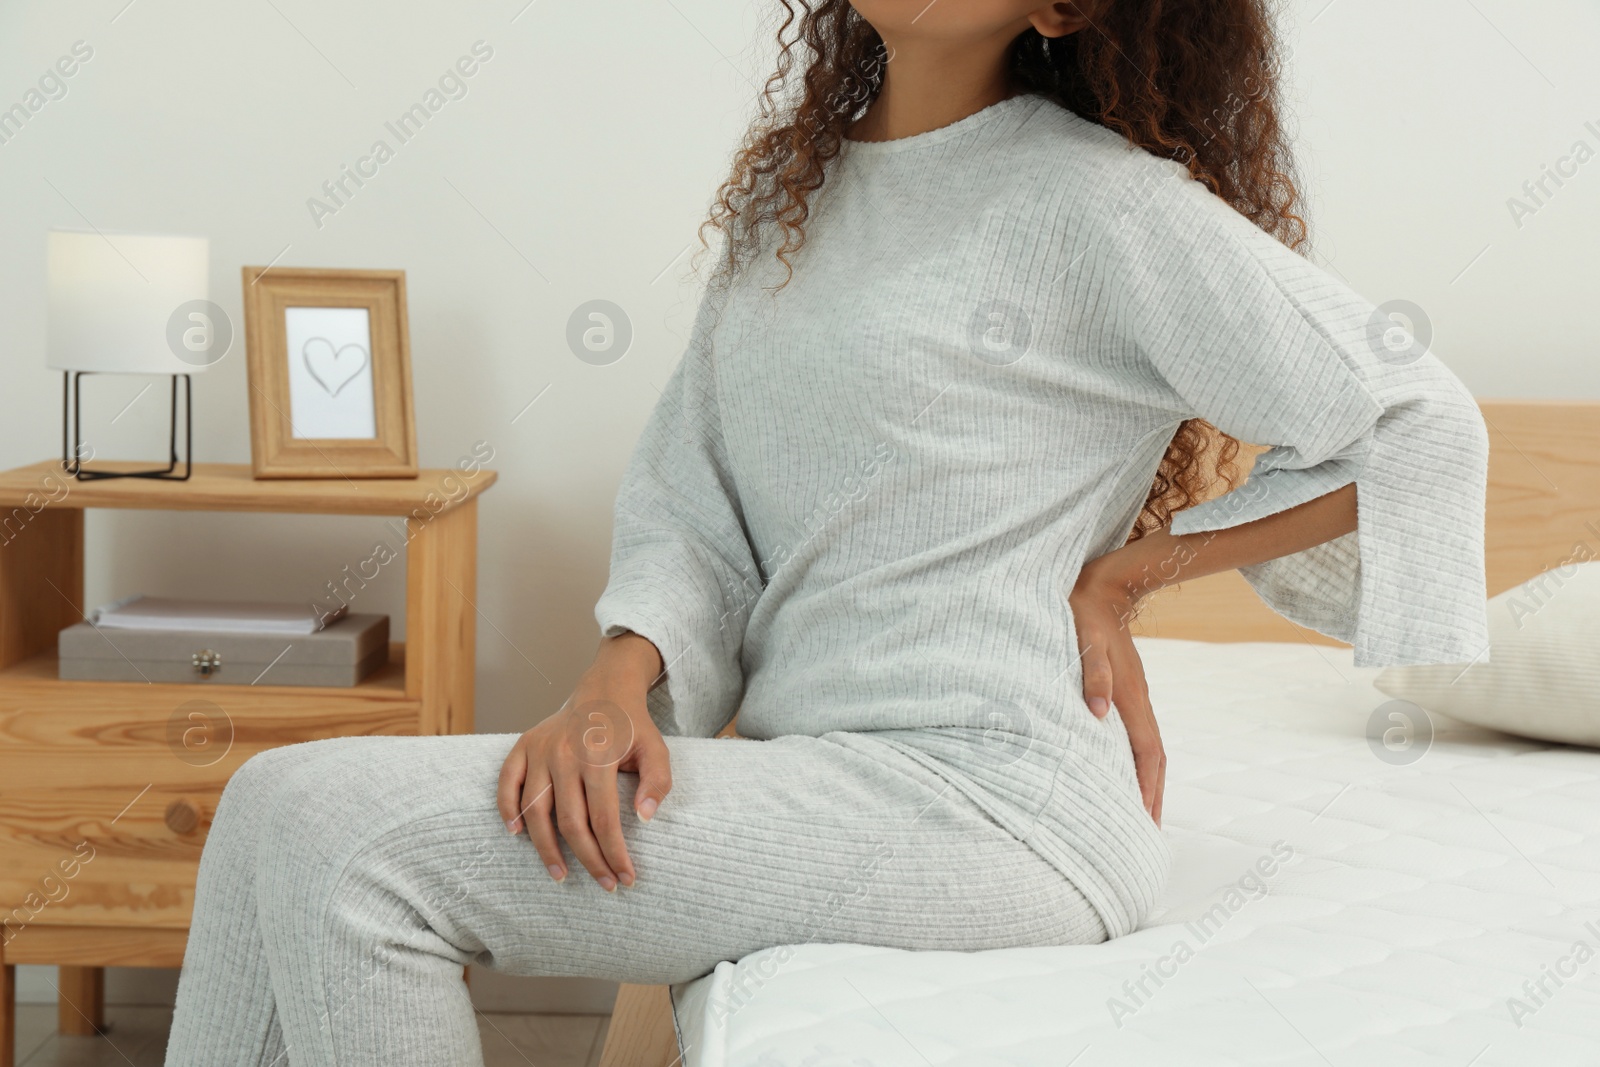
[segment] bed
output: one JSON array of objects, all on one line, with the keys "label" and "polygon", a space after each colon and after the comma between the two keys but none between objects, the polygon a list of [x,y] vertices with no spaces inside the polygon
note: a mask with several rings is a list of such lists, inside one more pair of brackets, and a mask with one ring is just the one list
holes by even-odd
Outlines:
[{"label": "bed", "polygon": [[[1198,581],[1155,597],[1139,638],[1169,756],[1165,827],[1174,853],[1173,875],[1157,911],[1139,932],[1103,945],[971,953],[911,953],[865,946],[816,944],[758,953],[677,987],[621,987],[602,1064],[613,1067],[881,1067],[958,1064],[1073,1065],[1576,1065],[1600,1063],[1600,752],[1521,740],[1436,717],[1398,751],[1368,737],[1404,722],[1371,683],[1377,671],[1353,669],[1348,650],[1270,614],[1235,574]],[[1583,543],[1600,550],[1600,403],[1489,402],[1482,405],[1492,435],[1487,560],[1491,595],[1542,571]]]}]

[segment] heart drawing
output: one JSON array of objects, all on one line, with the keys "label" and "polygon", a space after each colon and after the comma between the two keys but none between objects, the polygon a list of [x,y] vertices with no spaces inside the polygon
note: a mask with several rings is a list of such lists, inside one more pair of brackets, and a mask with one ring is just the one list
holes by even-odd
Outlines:
[{"label": "heart drawing", "polygon": [[336,349],[330,341],[322,337],[312,337],[302,346],[302,359],[308,373],[331,397],[337,398],[341,390],[367,367],[369,360],[367,349],[359,343],[348,343]]}]

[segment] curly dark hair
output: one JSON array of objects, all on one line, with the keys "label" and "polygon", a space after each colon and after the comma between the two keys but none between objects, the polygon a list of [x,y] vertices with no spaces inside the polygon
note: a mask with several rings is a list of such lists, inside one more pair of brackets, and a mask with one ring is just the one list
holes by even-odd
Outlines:
[{"label": "curly dark hair", "polygon": [[[1292,249],[1303,252],[1308,232],[1298,210],[1291,155],[1279,114],[1276,42],[1268,0],[1112,0],[1095,5],[1088,26],[1076,33],[1048,40],[1031,27],[1018,35],[1005,58],[1013,89],[1038,94],[1125,137],[1132,144],[1156,156],[1180,162],[1215,195]],[[840,152],[845,131],[878,96],[889,56],[878,32],[845,0],[780,0],[784,11],[777,33],[780,49],[777,68],[765,84],[757,116],[700,231],[703,249],[708,227],[728,238],[718,276],[736,273],[774,228],[783,235],[774,255],[792,273],[790,257],[804,245],[810,195],[823,184],[826,165]],[[1183,421],[1170,443],[1128,540],[1167,526],[1174,514],[1238,483],[1239,441],[1199,418]],[[805,54],[798,92],[790,88],[798,48]]]}]

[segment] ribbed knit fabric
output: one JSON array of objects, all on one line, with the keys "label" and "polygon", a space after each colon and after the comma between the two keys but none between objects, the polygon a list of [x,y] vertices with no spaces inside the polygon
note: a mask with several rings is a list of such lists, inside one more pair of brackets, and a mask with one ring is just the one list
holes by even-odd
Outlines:
[{"label": "ribbed knit fabric", "polygon": [[631,816],[635,776],[620,775],[619,802],[639,882],[608,895],[576,864],[563,884],[553,883],[526,835],[508,836],[495,808],[496,777],[515,737],[347,738],[290,746],[256,756],[232,777],[219,806],[200,865],[196,903],[166,1061],[169,1067],[448,1067],[483,1063],[475,1017],[460,971],[471,960],[518,975],[590,976],[642,983],[682,982],[764,947],[812,942],[848,942],[926,949],[970,950],[1030,944],[1097,944],[1107,934],[1088,902],[1057,870],[997,825],[941,778],[868,735],[836,734],[765,742],[670,738],[674,788],[650,823]]},{"label": "ribbed knit fabric", "polygon": [[[611,581],[596,610],[603,631],[644,633],[668,662],[650,707],[669,738],[675,788],[651,823],[631,818],[632,775],[621,778],[624,830],[641,882],[608,897],[579,869],[555,886],[526,838],[506,836],[494,807],[494,784],[511,737],[347,739],[288,747],[252,759],[230,782],[204,852],[168,1064],[477,1064],[477,1036],[457,968],[471,958],[517,973],[678,982],[762,947],[816,940],[946,949],[1091,942],[1132,931],[1153,906],[1169,864],[1164,841],[1140,805],[1125,728],[1086,711],[1067,595],[1083,563],[1123,544],[1175,428],[1194,415],[1270,450],[1244,488],[1179,516],[1177,533],[1223,529],[1356,483],[1361,517],[1355,534],[1246,572],[1260,594],[1287,617],[1354,643],[1357,666],[1471,660],[1486,648],[1481,548],[1487,435],[1471,397],[1433,356],[1386,347],[1372,306],[1253,227],[1183,173],[1037,97],[1015,97],[941,129],[889,143],[848,143],[818,194],[791,280],[769,255],[705,296],[685,355],[641,439],[618,499]],[[747,742],[708,739],[737,712]]]},{"label": "ribbed knit fabric", "polygon": [[1169,862],[1164,842],[1141,806],[1125,731],[1116,715],[1097,722],[1085,707],[1068,595],[1082,564],[1124,543],[1176,427],[1196,415],[1247,441],[1269,446],[1246,487],[1178,516],[1174,533],[1222,530],[1357,483],[1359,530],[1331,543],[1245,571],[1262,598],[1288,618],[1354,644],[1357,666],[1470,660],[1486,650],[1482,537],[1487,438],[1476,404],[1436,357],[1394,345],[1371,304],[1249,223],[1185,173],[1037,96],[1017,96],[935,131],[884,143],[847,142],[817,194],[791,278],[769,252],[704,298],[687,351],[642,437],[618,498],[610,584],[596,610],[604,633],[632,630],[653,640],[668,663],[668,682],[652,694],[652,711],[666,732],[708,736],[738,713],[740,733],[760,739],[856,730],[887,741],[951,782],[1082,889],[1113,936],[1131,932],[1154,904]]}]

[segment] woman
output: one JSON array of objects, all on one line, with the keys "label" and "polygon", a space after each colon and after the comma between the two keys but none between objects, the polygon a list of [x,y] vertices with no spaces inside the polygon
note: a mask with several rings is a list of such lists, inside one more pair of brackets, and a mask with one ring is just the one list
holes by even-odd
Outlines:
[{"label": "woman", "polygon": [[[821,0],[791,25],[806,55],[798,104],[764,113],[710,218],[727,240],[684,357],[640,441],[618,498],[610,584],[598,604],[601,650],[560,712],[517,738],[337,739],[256,756],[228,785],[205,852],[168,1063],[437,1064],[479,1062],[477,1031],[459,972],[471,960],[513,973],[675,983],[767,946],[820,940],[943,950],[1094,943],[1134,931],[1158,898],[1169,860],[1159,831],[1164,757],[1126,621],[1143,596],[1178,579],[1238,568],[1283,615],[1354,644],[1357,665],[1470,660],[1484,647],[1481,521],[1487,439],[1474,403],[1432,355],[1386,345],[1373,308],[1292,251],[1303,239],[1274,105],[1271,39],[1261,0],[1108,0],[1090,7],[1027,0]],[[1238,438],[1271,446],[1243,487],[1196,505],[1227,469]],[[742,741],[711,738],[737,714]],[[785,47],[776,86],[796,60]]]}]

